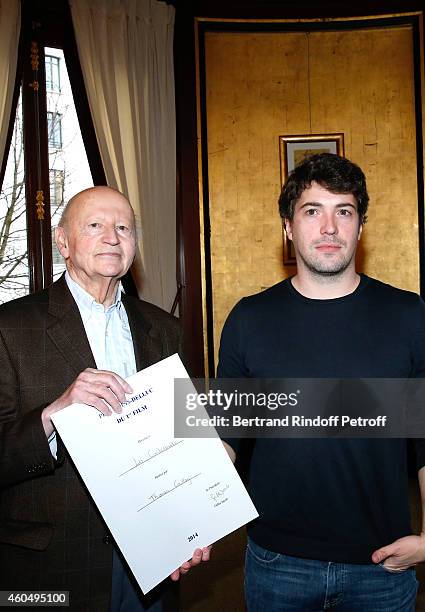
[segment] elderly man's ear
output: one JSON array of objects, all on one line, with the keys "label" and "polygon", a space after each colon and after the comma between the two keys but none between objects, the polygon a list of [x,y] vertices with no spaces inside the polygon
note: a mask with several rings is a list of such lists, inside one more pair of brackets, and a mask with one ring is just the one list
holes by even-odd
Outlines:
[{"label": "elderly man's ear", "polygon": [[55,241],[58,249],[63,258],[67,259],[69,255],[68,246],[68,240],[66,232],[64,227],[59,226],[55,228]]}]

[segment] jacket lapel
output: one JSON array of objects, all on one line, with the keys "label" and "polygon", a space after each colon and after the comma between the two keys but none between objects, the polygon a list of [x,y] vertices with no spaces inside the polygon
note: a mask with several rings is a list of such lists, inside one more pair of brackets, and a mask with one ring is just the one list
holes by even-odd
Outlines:
[{"label": "jacket lapel", "polygon": [[134,347],[137,371],[147,367],[159,361],[163,356],[162,344],[160,335],[158,329],[149,322],[143,315],[140,307],[142,302],[129,298],[123,294],[122,299],[128,318]]},{"label": "jacket lapel", "polygon": [[47,333],[51,340],[64,357],[73,368],[76,374],[88,367],[96,368],[95,361],[90,348],[78,308],[66,284],[64,276],[63,276],[49,288],[49,317],[47,327]]},{"label": "jacket lapel", "polygon": [[[63,276],[49,288],[49,317],[47,327],[47,334],[74,370],[77,376],[82,370],[88,367],[96,368],[96,364],[87,338],[78,308],[67,286],[64,276]],[[129,298],[123,294],[122,298],[128,317],[134,347],[137,371],[147,367],[157,362],[163,358],[162,343],[158,328],[151,324],[142,314],[139,301]]]}]

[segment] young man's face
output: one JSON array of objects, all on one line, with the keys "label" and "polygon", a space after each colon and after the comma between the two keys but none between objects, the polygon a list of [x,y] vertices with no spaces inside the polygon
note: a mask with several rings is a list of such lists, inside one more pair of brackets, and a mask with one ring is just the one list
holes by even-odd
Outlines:
[{"label": "young man's face", "polygon": [[341,273],[349,267],[354,265],[354,258],[358,241],[362,230],[355,197],[351,194],[336,194],[329,191],[317,183],[313,182],[310,187],[304,190],[295,207],[293,221],[286,220],[286,228],[288,236],[293,242],[298,264],[303,265],[308,269],[316,274],[327,276],[333,276]]}]

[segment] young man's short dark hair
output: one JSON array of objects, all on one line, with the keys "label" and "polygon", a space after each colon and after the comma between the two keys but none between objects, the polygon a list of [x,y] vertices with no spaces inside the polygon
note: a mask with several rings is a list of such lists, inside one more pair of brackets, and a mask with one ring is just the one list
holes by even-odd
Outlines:
[{"label": "young man's short dark hair", "polygon": [[304,190],[310,187],[314,181],[332,193],[351,194],[356,198],[359,216],[361,223],[365,223],[369,197],[367,191],[365,176],[360,167],[344,157],[330,153],[322,153],[310,156],[291,171],[283,187],[279,200],[279,209],[281,217],[292,220],[294,215],[295,205]]}]

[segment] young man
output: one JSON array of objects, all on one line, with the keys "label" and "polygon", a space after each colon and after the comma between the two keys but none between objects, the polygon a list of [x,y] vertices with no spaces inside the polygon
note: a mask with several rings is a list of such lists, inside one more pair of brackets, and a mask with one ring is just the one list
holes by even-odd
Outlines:
[{"label": "young man", "polygon": [[[343,612],[414,612],[417,584],[413,565],[425,559],[425,525],[420,536],[411,535],[409,516],[405,441],[400,439],[331,439],[256,439],[251,463],[250,490],[260,516],[250,527],[246,563],[246,598],[249,612],[314,611],[333,609]],[[425,305],[417,295],[394,288],[355,271],[355,252],[366,218],[368,196],[363,171],[347,159],[331,154],[316,154],[301,164],[290,175],[278,200],[289,238],[293,241],[297,262],[297,274],[262,293],[242,299],[231,312],[222,333],[218,377],[299,378],[392,378],[425,377]],[[422,497],[425,493],[425,446],[417,442],[417,456]],[[234,455],[238,450],[238,440],[229,440]]]}]

